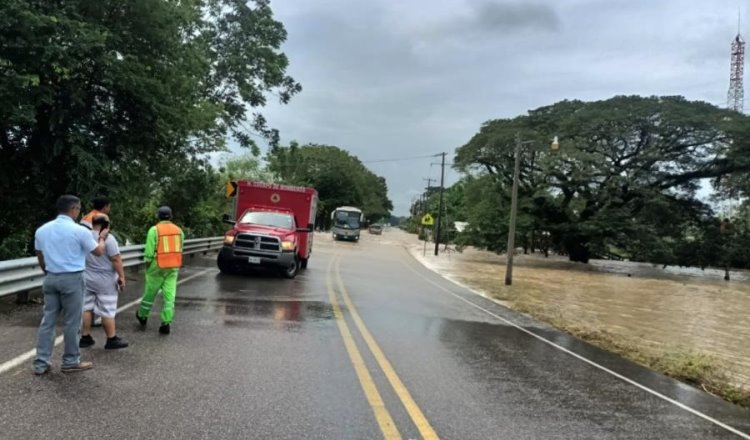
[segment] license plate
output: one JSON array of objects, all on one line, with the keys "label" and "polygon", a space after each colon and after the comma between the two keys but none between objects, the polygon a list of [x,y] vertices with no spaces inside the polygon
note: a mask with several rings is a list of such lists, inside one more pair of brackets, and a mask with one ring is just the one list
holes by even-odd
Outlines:
[{"label": "license plate", "polygon": [[254,257],[252,256],[248,258],[248,262],[251,264],[260,264],[261,262],[261,258],[259,257]]}]

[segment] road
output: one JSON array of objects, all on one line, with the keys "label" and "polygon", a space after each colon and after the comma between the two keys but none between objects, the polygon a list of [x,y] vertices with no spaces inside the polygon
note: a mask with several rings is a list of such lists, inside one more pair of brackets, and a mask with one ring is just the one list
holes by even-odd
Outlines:
[{"label": "road", "polygon": [[104,351],[102,329],[94,329],[95,347],[83,350],[83,358],[94,362],[95,370],[70,376],[59,373],[60,347],[56,349],[52,374],[35,378],[23,353],[32,353],[41,306],[3,307],[0,318],[0,439],[38,438],[77,439],[96,436],[111,439],[435,439],[750,439],[750,412],[604,352],[452,284],[419,265],[397,242],[391,230],[382,236],[364,236],[361,243],[332,243],[327,236],[318,235],[309,268],[292,281],[265,274],[227,276],[217,272],[212,256],[195,257],[182,272],[172,335],[158,335],[158,302],[147,330],[139,330],[132,305],[143,287],[136,273],[120,301],[119,334],[131,342],[130,348],[116,352]]}]

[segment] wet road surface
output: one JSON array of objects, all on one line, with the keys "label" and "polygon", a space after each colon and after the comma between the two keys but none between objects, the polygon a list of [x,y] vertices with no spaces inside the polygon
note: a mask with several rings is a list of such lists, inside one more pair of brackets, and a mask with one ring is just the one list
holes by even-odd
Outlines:
[{"label": "wet road surface", "polygon": [[[126,351],[104,352],[102,329],[93,330],[97,345],[83,351],[83,359],[95,362],[95,370],[71,376],[59,372],[60,347],[56,347],[52,374],[40,378],[30,375],[30,360],[10,369],[7,364],[32,349],[41,311],[38,305],[11,308],[0,313],[0,439],[50,438],[75,440],[83,437],[183,439],[351,439],[387,438],[498,439],[719,439],[750,438],[750,413],[692,388],[613,356],[447,282],[414,261],[402,247],[387,243],[388,232],[381,237],[363,236],[363,243],[332,243],[323,236],[316,237],[316,248],[308,269],[292,281],[263,274],[230,276],[219,274],[211,257],[196,257],[181,275],[172,335],[158,335],[158,302],[145,332],[139,329],[131,306],[118,315],[119,334],[132,344]],[[120,307],[136,299],[142,288],[136,273],[120,303]]]}]

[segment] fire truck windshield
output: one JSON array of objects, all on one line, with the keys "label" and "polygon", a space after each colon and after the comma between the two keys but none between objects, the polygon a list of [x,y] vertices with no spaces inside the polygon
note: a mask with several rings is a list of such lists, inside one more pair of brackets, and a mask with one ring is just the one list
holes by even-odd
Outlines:
[{"label": "fire truck windshield", "polygon": [[274,227],[290,229],[294,229],[294,221],[292,216],[288,214],[280,213],[256,211],[257,212],[246,212],[241,218],[239,223],[244,224],[250,224]]}]

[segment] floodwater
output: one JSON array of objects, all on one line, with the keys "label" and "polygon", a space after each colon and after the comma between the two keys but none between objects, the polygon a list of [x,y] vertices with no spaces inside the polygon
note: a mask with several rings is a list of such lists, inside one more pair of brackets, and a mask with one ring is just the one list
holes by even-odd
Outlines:
[{"label": "floodwater", "polygon": [[543,310],[566,324],[586,329],[603,330],[624,342],[637,344],[647,352],[658,353],[667,350],[685,350],[707,354],[717,360],[734,385],[750,390],[750,275],[746,272],[731,272],[731,282],[723,281],[724,271],[654,266],[649,264],[596,260],[587,265],[569,262],[566,258],[540,255],[516,255],[512,288],[504,286],[506,258],[489,252],[467,249],[462,253],[447,252],[436,258],[428,251],[426,257],[422,257],[422,247],[404,234],[410,251],[435,270],[453,280],[504,302],[512,308]]}]

